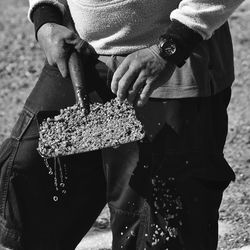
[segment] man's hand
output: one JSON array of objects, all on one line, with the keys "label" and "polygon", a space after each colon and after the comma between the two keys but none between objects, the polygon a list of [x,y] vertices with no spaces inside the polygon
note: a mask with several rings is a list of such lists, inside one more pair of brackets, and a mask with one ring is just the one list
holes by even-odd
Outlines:
[{"label": "man's hand", "polygon": [[40,45],[44,51],[49,64],[52,65],[56,65],[64,78],[68,75],[68,62],[69,56],[72,50],[75,49],[80,53],[84,53],[90,50],[90,46],[87,42],[83,40],[73,31],[64,26],[58,24],[52,23],[47,23],[42,25],[40,29],[38,30],[37,35],[38,41]]},{"label": "man's hand", "polygon": [[112,93],[113,91],[122,102],[126,97],[131,104],[136,102],[137,106],[143,106],[147,101],[152,92],[158,87],[170,79],[175,69],[175,65],[161,58],[157,49],[156,45],[149,48],[142,49],[130,54],[124,60],[119,66],[115,72],[111,84]]}]

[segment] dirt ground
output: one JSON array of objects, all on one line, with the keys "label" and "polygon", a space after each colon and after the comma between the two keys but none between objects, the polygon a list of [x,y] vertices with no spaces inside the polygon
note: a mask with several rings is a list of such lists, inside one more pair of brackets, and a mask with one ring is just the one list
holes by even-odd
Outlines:
[{"label": "dirt ground", "polygon": [[[230,20],[230,24],[232,32],[235,52],[235,70],[236,78],[233,88],[233,93],[231,103],[229,107],[229,132],[225,150],[226,157],[235,172],[237,177],[235,182],[231,184],[225,193],[222,205],[220,211],[220,237],[218,250],[230,250],[250,245],[250,1],[248,0],[233,14]],[[1,0],[0,3],[0,144],[7,137],[22,107],[27,96],[33,87],[40,72],[43,64],[44,57],[34,38],[33,29],[32,25],[28,22],[27,18],[28,0]],[[106,209],[96,223],[94,228],[100,231],[108,231],[108,213]],[[104,241],[108,239],[104,237]],[[102,240],[100,238],[94,240]]]}]

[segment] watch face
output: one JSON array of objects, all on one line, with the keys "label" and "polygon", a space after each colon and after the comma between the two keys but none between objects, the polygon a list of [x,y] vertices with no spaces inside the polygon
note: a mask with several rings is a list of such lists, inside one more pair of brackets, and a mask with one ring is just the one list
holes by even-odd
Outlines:
[{"label": "watch face", "polygon": [[170,44],[166,44],[168,45],[164,46],[164,49],[165,53],[169,55],[169,56],[173,55],[176,51],[176,45],[172,43]]},{"label": "watch face", "polygon": [[174,42],[173,41],[163,40],[162,41],[160,44],[161,50],[165,55],[165,56],[169,56],[173,55],[176,51],[176,46]]}]

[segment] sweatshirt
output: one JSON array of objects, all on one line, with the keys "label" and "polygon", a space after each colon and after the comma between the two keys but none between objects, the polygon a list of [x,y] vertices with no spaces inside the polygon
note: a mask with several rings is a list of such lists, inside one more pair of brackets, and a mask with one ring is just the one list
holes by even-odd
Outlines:
[{"label": "sweatshirt", "polygon": [[65,6],[68,6],[77,31],[81,38],[89,42],[99,55],[125,55],[157,43],[160,36],[167,32],[173,21],[177,21],[200,35],[204,41],[194,49],[187,62],[181,69],[177,69],[172,78],[153,93],[153,97],[174,98],[180,98],[202,96],[207,96],[218,92],[231,85],[234,79],[233,68],[232,47],[230,33],[227,25],[222,25],[231,14],[240,4],[243,0],[174,0],[59,0],[29,0],[30,6],[28,17],[32,22],[32,14],[37,7],[43,4],[49,4],[55,6],[63,15],[65,12]]},{"label": "sweatshirt", "polygon": [[[165,33],[170,20],[177,20],[198,33],[205,39],[209,39],[215,30],[222,25],[243,0],[184,0],[180,1],[172,0],[66,0],[75,23],[76,29],[81,37],[89,42],[96,50],[100,54],[127,54],[144,47],[149,46],[157,42],[160,36]],[[30,19],[33,11],[40,3],[50,3],[56,6],[63,12],[65,8],[63,3],[56,0],[29,0],[30,4],[29,15]]]}]

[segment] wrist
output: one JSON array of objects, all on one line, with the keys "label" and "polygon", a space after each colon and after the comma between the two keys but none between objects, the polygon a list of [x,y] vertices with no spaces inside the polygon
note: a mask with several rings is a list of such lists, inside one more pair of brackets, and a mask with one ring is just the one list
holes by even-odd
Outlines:
[{"label": "wrist", "polygon": [[190,55],[196,46],[203,40],[201,36],[197,33],[190,29],[184,25],[176,21],[173,21],[169,26],[166,33],[160,37],[158,45],[160,52],[160,56],[165,60],[173,62],[176,66],[181,67],[184,65],[186,60]]},{"label": "wrist", "polygon": [[187,57],[186,52],[179,43],[170,36],[164,36],[160,37],[158,45],[157,45],[159,49],[159,54],[164,60],[174,63],[176,66],[181,67],[185,64],[185,61],[188,56]]},{"label": "wrist", "polygon": [[53,29],[55,25],[58,25],[54,23],[45,23],[41,25],[37,32],[37,41],[40,43],[45,37],[46,39],[46,40],[51,37],[53,33]]},{"label": "wrist", "polygon": [[176,64],[162,57],[160,53],[161,53],[160,50],[159,45],[157,44],[150,46],[149,49],[153,55],[160,59],[159,63],[161,61],[164,66],[173,67],[175,68],[176,66]]},{"label": "wrist", "polygon": [[34,24],[35,32],[36,39],[38,39],[38,32],[41,27],[45,24],[47,23],[62,24],[63,22],[63,16],[61,12],[56,6],[48,4],[42,4],[44,5],[39,5],[33,12],[32,16],[32,20]]}]

